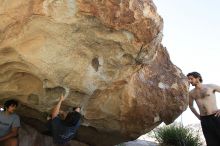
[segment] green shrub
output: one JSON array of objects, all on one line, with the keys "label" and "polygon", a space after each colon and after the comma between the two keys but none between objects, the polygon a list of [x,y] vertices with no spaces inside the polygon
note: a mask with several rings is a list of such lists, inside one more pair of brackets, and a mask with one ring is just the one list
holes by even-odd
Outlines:
[{"label": "green shrub", "polygon": [[163,146],[201,146],[202,144],[199,137],[198,132],[197,134],[188,128],[184,128],[183,126],[173,125],[169,125],[171,126],[165,126],[161,128],[154,130],[155,137],[158,142]]}]

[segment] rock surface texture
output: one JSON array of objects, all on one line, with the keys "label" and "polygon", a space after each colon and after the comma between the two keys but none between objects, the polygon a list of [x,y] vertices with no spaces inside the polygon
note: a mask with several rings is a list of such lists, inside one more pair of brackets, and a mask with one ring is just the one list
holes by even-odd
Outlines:
[{"label": "rock surface texture", "polygon": [[168,124],[174,121],[187,107],[188,93],[188,86],[187,81],[181,70],[171,62],[167,50],[161,44],[162,37],[163,21],[156,11],[156,7],[151,0],[31,0],[0,0],[0,99],[1,103],[12,97],[18,99],[21,103],[18,112],[24,122],[42,131],[41,123],[45,122],[44,113],[49,111],[56,103],[60,95],[65,92],[65,88],[70,88],[70,93],[63,103],[62,109],[67,109],[73,106],[81,106],[83,118],[82,125],[77,136],[77,140],[91,145],[102,146],[112,145],[135,139],[141,135],[153,129],[162,122]]}]

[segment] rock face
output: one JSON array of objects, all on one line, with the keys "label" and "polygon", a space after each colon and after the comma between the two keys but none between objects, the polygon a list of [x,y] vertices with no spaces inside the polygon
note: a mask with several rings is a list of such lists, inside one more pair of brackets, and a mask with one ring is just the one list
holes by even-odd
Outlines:
[{"label": "rock face", "polygon": [[36,0],[0,0],[0,96],[1,102],[12,97],[17,99],[22,103],[17,113],[24,118],[27,123],[31,124],[30,120],[45,121],[43,114],[49,111],[56,103],[59,96],[65,92],[65,88],[70,88],[70,94],[64,102],[62,108],[66,109],[73,106],[82,106],[83,119],[82,126],[77,137],[78,140],[94,145],[112,145],[134,139],[152,129],[162,122],[169,124],[185,110],[187,106],[188,92],[188,86],[186,78],[182,73],[170,60],[167,50],[161,45],[163,22],[161,17],[157,14],[155,6],[151,0]]}]

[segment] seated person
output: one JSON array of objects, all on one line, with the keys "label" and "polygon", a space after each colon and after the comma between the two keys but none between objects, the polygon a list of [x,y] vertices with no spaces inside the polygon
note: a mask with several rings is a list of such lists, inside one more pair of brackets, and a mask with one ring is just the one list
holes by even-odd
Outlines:
[{"label": "seated person", "polygon": [[0,146],[18,146],[18,132],[20,125],[20,119],[18,115],[14,113],[18,105],[18,101],[11,99],[12,100],[7,100],[4,104],[4,110],[1,110],[0,113]]}]

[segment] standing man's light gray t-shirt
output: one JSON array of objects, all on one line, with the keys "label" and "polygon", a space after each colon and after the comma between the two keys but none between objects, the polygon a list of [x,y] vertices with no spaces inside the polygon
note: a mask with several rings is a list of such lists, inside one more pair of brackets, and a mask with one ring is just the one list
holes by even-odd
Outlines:
[{"label": "standing man's light gray t-shirt", "polygon": [[0,115],[0,137],[2,137],[9,133],[10,132],[12,128],[16,128],[20,127],[20,119],[18,115],[16,114],[7,115],[3,112],[1,110]]}]

